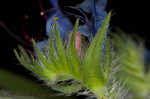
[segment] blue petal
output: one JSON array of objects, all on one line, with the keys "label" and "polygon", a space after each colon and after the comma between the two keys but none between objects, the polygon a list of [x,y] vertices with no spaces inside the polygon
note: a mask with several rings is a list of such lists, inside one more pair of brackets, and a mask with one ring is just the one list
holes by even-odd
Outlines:
[{"label": "blue petal", "polygon": [[60,11],[57,11],[55,14],[50,17],[49,18],[46,25],[46,33],[48,37],[50,34],[50,28],[53,23],[52,18],[53,17],[57,17],[58,19],[56,23],[57,23],[58,29],[59,32],[62,39],[63,40],[67,39],[65,38],[69,36],[67,35],[72,31],[73,27],[71,23],[67,17],[63,15]]},{"label": "blue petal", "polygon": [[43,47],[44,48],[49,44],[49,40],[45,40],[43,41],[37,42],[37,45],[40,51],[43,51]]},{"label": "blue petal", "polygon": [[49,0],[53,7],[58,8],[58,0]]},{"label": "blue petal", "polygon": [[[90,11],[94,8],[91,6],[95,6],[92,4],[92,2],[95,3],[96,6],[101,8],[101,9],[105,10],[107,4],[107,0],[83,0],[85,1],[80,4],[76,6],[87,12],[92,12]],[[94,1],[96,2],[93,2]]]},{"label": "blue petal", "polygon": [[90,37],[90,33],[91,33],[88,26],[86,25],[81,25],[83,26],[79,26],[79,30],[80,34],[81,34],[87,37]]},{"label": "blue petal", "polygon": [[[107,15],[107,12],[105,10],[107,2],[107,0],[85,0],[84,2],[77,6],[79,7],[86,12],[91,13],[92,13],[92,18],[89,20],[91,24],[90,26],[83,26],[79,27],[81,32],[81,34],[83,34],[85,36],[89,37],[89,39],[93,38],[95,35],[97,31],[101,26],[103,24],[104,20]],[[92,37],[91,35],[92,33]]]},{"label": "blue petal", "polygon": [[[104,20],[107,15],[107,12],[105,10],[107,2],[107,0],[85,0],[84,2],[76,6],[78,7],[85,11],[86,12],[90,13],[92,14],[92,18],[88,20],[90,24],[91,25],[86,25],[86,24],[81,26],[80,24],[79,29],[79,30],[81,34],[89,38],[90,39],[94,37],[97,31],[101,26],[103,24]],[[47,22],[46,26],[46,30],[48,37],[49,35],[50,27],[52,23],[52,17],[57,17],[60,19],[57,22],[58,27],[60,34],[61,38],[64,40],[72,30],[73,28],[73,26],[67,17],[65,17],[61,11],[57,9],[57,11],[54,11],[50,13],[50,16]],[[59,8],[58,5],[58,0],[50,0],[50,1],[55,8]]]},{"label": "blue petal", "polygon": [[107,4],[107,0],[96,0],[97,4],[97,6],[101,7],[103,10],[105,9]]}]

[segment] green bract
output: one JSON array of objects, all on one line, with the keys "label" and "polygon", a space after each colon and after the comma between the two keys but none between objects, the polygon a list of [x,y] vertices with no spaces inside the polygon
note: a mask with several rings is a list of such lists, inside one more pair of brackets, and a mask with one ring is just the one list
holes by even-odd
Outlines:
[{"label": "green bract", "polygon": [[[103,24],[92,41],[90,45],[82,54],[85,53],[82,58],[78,54],[75,44],[76,34],[78,31],[79,20],[77,20],[71,37],[67,45],[67,46],[63,43],[60,37],[55,18],[54,23],[51,27],[50,33],[51,35],[49,39],[49,44],[41,51],[38,47],[35,41],[33,40],[34,49],[35,49],[36,56],[28,55],[23,48],[19,45],[20,54],[15,50],[16,57],[20,62],[23,65],[35,75],[45,82],[49,86],[53,89],[57,91],[61,92],[67,95],[71,95],[75,93],[80,94],[85,94],[90,96],[93,95],[99,99],[123,99],[125,95],[126,97],[132,93],[132,97],[131,99],[135,98],[144,99],[148,95],[150,87],[149,82],[150,84],[150,73],[144,74],[144,61],[143,54],[144,50],[142,46],[137,47],[137,46],[132,39],[125,36],[118,36],[114,34],[112,40],[108,37],[104,37],[106,36],[111,15],[110,12],[105,19]],[[128,94],[126,95],[126,90],[128,90]],[[84,89],[83,93],[79,92]],[[103,46],[105,41],[105,47]],[[111,40],[112,46],[110,43]],[[52,39],[55,38],[55,40]],[[82,46],[85,47],[85,45]]]},{"label": "green bract", "polygon": [[118,50],[119,51],[115,54],[120,57],[119,61],[117,62],[121,65],[119,67],[119,71],[115,73],[117,74],[115,76],[121,83],[125,83],[125,86],[128,90],[131,95],[132,93],[132,98],[139,99],[145,99],[148,94],[149,94],[150,88],[150,72],[146,73],[145,71],[144,64],[144,52],[145,50],[142,44],[138,45],[129,37],[125,35],[123,34],[125,33],[121,33],[121,36],[115,35],[113,35],[114,40],[114,45]]},{"label": "green bract", "polygon": [[[73,33],[68,45],[67,48],[65,48],[59,34],[57,27],[56,20],[54,20],[54,24],[51,28],[51,34],[53,34],[53,27],[55,30],[55,35],[56,39],[54,42],[52,39],[53,36],[50,36],[49,44],[48,49],[46,52],[41,52],[38,48],[34,40],[33,39],[33,43],[37,56],[37,57],[27,55],[23,48],[19,46],[20,51],[20,55],[18,54],[16,50],[15,49],[15,53],[18,59],[22,65],[23,65],[41,79],[45,81],[47,85],[58,91],[62,92],[66,94],[71,94],[77,92],[82,89],[87,89],[94,93],[99,99],[104,98],[102,97],[107,97],[106,94],[105,88],[109,78],[110,72],[111,54],[110,47],[109,49],[109,44],[107,43],[105,54],[104,53],[103,48],[103,42],[106,38],[105,37],[110,19],[111,14],[109,13],[105,20],[103,25],[102,26],[98,31],[98,32],[96,36],[93,40],[90,46],[87,50],[85,55],[83,59],[80,59],[77,52],[75,45],[75,39],[78,28],[79,21],[77,19],[75,26],[73,30]],[[104,54],[104,56],[105,61],[104,62],[99,58]]]}]

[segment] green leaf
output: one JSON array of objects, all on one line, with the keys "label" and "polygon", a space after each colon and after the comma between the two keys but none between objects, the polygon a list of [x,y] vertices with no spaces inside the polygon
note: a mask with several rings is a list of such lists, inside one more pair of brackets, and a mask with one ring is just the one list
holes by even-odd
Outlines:
[{"label": "green leaf", "polygon": [[[41,65],[43,65],[43,68],[47,68],[48,70],[53,72],[57,72],[57,68],[51,63],[50,64],[50,60],[46,59],[46,58],[42,53],[42,51],[41,53],[37,45],[34,40],[32,40],[34,49],[35,49],[36,53],[38,57],[36,58],[40,58],[38,60]],[[33,59],[34,59],[34,58],[33,57]],[[34,61],[35,63],[35,60]]]},{"label": "green leaf", "polygon": [[78,32],[79,20],[77,20],[74,28],[70,39],[69,42],[67,50],[67,54],[68,60],[70,67],[71,71],[73,75],[76,79],[81,79],[80,64],[81,66],[80,58],[77,51],[75,43],[76,37],[76,33]]},{"label": "green leaf", "polygon": [[105,46],[103,60],[103,64],[102,69],[103,67],[103,73],[105,81],[104,81],[105,83],[108,79],[112,70],[112,60],[113,62],[112,57],[113,52],[111,47],[109,37],[106,41]]},{"label": "green leaf", "polygon": [[37,93],[41,93],[41,97],[42,95],[43,94],[44,94],[48,96],[49,94],[49,89],[47,88],[45,88],[35,82],[32,81],[28,79],[27,81],[27,79],[23,77],[7,71],[5,70],[0,70],[0,87],[5,89],[9,89],[9,90],[14,92],[15,94],[15,92],[19,94],[28,95],[28,94],[30,95],[32,94],[36,96]]},{"label": "green leaf", "polygon": [[31,71],[36,72],[38,71],[32,66],[32,63],[29,57],[22,47],[20,46],[19,45],[20,52],[21,50],[21,54],[20,57],[16,50],[14,50],[14,52],[17,58],[21,64],[25,66],[25,68],[26,68]]},{"label": "green leaf", "polygon": [[105,82],[104,81],[104,76],[102,71],[103,71],[100,65],[100,63],[103,63],[100,60],[101,55],[102,57],[103,51],[102,51],[103,46],[103,42],[105,38],[106,32],[107,32],[110,19],[111,13],[109,13],[100,29],[98,31],[95,37],[91,43],[90,47],[89,47],[85,57],[84,60],[82,68],[83,75],[84,79],[83,81],[86,86],[90,89],[94,91],[100,90],[99,89],[104,87]]},{"label": "green leaf", "polygon": [[143,54],[144,56],[144,50],[143,46],[139,45],[129,37],[124,34],[120,33],[120,36],[113,34],[113,39],[114,37],[113,43],[117,50],[117,54],[121,55],[120,56],[120,61],[119,59],[120,67],[118,72],[116,72],[116,77],[121,83],[126,82],[125,86],[129,89],[129,93],[130,92],[136,96],[141,97],[143,98],[138,98],[138,99],[142,99],[144,98],[146,94],[148,94],[150,88],[149,83],[147,80],[144,70],[144,59]]},{"label": "green leaf", "polygon": [[58,30],[57,23],[56,25],[56,21],[54,18],[53,22],[54,20],[54,26],[56,38],[56,48],[58,56],[59,61],[60,63],[60,67],[59,65],[60,70],[64,70],[62,72],[66,73],[70,73],[68,64],[66,56],[66,54],[63,43],[62,42],[59,31]]}]

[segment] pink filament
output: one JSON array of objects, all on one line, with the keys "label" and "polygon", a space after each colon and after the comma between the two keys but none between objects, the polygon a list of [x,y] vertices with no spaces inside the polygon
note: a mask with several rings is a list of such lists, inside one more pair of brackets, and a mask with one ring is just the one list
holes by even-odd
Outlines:
[{"label": "pink filament", "polygon": [[81,57],[81,37],[80,32],[77,32],[76,34],[76,38],[75,43],[77,51],[79,56]]}]

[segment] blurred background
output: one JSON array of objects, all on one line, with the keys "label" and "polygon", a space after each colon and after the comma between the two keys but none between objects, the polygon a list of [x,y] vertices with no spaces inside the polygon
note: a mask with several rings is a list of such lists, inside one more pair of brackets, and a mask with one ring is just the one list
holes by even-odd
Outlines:
[{"label": "blurred background", "polygon": [[[45,27],[46,29],[46,17],[47,13],[43,14],[43,11],[47,11],[51,9],[51,5],[48,0],[1,0],[0,3],[0,54],[1,58],[0,63],[0,69],[6,69],[25,76],[30,76],[31,79],[36,79],[28,72],[30,71],[25,70],[23,66],[20,66],[14,55],[13,50],[13,49],[18,47],[16,46],[19,44],[26,46],[28,49],[32,49],[32,47],[28,45],[31,43],[28,40],[28,36],[34,38],[39,41],[45,39],[46,37],[47,39]],[[145,42],[146,49],[150,49],[149,28],[149,21],[148,23],[149,18],[148,13],[149,15],[149,8],[148,10],[149,5],[148,1],[144,0],[145,1],[137,0],[108,0],[107,8],[106,9],[108,12],[111,11],[113,12],[111,22],[111,28],[112,30],[118,27],[130,35],[135,34],[142,38]],[[76,0],[72,0],[75,1],[71,4],[74,5]],[[65,0],[64,1],[64,6],[65,4]]]}]

